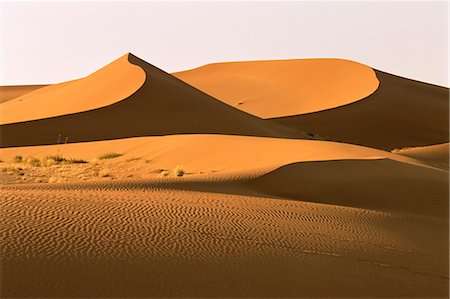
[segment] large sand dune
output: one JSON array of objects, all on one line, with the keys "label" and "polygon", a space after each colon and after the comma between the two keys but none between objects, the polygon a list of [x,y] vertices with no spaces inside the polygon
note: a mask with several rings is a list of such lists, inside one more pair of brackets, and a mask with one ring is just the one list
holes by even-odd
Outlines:
[{"label": "large sand dune", "polygon": [[448,113],[449,109],[448,89],[403,78],[378,71],[354,62],[336,59],[302,59],[292,60],[219,63],[173,74],[194,86],[239,109],[258,116],[271,119],[300,131],[334,140],[387,149],[442,143],[449,141]]},{"label": "large sand dune", "polygon": [[[0,104],[4,124],[0,126],[2,142],[1,147],[47,144],[53,144],[66,141],[73,142],[112,139],[139,136],[191,133],[212,133],[259,136],[286,137],[299,136],[290,129],[282,125],[263,120],[222,103],[172,76],[130,54],[128,54],[109,66],[107,69],[119,62],[121,67],[129,61],[127,68],[139,68],[139,81],[141,77],[141,70],[145,71],[146,77],[144,84],[128,97],[105,107],[106,102],[116,101],[120,98],[103,98],[103,93],[106,88],[110,94],[121,89],[122,84],[106,85],[90,85],[92,80],[82,79],[74,82],[84,82],[96,96],[90,99],[90,106],[93,110],[79,112],[81,106],[69,107],[63,103],[57,103],[54,108],[40,105],[35,112],[22,112],[23,107],[18,104],[13,107],[8,106],[21,99],[16,99]],[[85,99],[77,96],[85,90],[79,87],[67,90],[75,106]],[[47,99],[43,89],[50,89],[54,94],[59,90],[56,84],[36,91],[37,95],[29,94],[31,103],[37,97]],[[6,122],[24,120],[22,116],[31,113],[44,117],[57,112],[61,112],[65,115],[35,120],[33,116],[27,116],[28,121],[5,124]],[[62,89],[64,90],[76,83],[64,83]],[[51,101],[60,99],[56,97],[48,99]],[[49,115],[45,111],[51,109]]]},{"label": "large sand dune", "polygon": [[334,140],[369,146],[384,149],[391,149],[412,146],[423,146],[431,144],[444,143],[449,141],[449,89],[403,78],[382,72],[376,70],[376,75],[380,82],[379,88],[370,96],[360,101],[337,108],[310,114],[287,117],[275,119],[277,122],[306,131],[329,137]]},{"label": "large sand dune", "polygon": [[297,59],[295,60],[282,60],[218,63],[205,66],[191,70],[175,73],[173,75],[226,103],[254,115],[264,118],[270,118],[309,113],[337,107],[357,101],[372,94],[378,88],[378,81],[373,70],[369,67],[352,61],[337,59]]},{"label": "large sand dune", "polygon": [[75,113],[94,109],[113,104],[128,97],[135,92],[142,86],[146,79],[146,75],[143,69],[129,62],[127,54],[94,73],[82,79],[67,82],[48,86],[42,88],[1,104],[0,109],[0,123],[4,124],[27,121]]}]

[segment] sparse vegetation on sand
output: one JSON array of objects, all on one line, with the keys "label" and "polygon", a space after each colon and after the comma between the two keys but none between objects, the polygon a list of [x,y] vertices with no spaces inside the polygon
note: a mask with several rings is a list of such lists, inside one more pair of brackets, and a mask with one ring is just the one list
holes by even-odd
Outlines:
[{"label": "sparse vegetation on sand", "polygon": [[23,157],[21,155],[17,155],[13,158],[13,162],[16,163],[21,163],[23,161]]},{"label": "sparse vegetation on sand", "polygon": [[169,171],[167,170],[163,170],[160,172],[160,176],[162,177],[166,177],[169,176]]},{"label": "sparse vegetation on sand", "polygon": [[110,153],[106,153],[101,155],[97,157],[99,160],[110,159],[119,157],[123,155],[123,154],[111,152]]},{"label": "sparse vegetation on sand", "polygon": [[185,171],[182,165],[177,165],[174,169],[173,171],[174,175],[175,176],[180,177],[184,175],[185,173]]},{"label": "sparse vegetation on sand", "polygon": [[25,163],[31,165],[29,166],[37,167],[41,166],[41,162],[38,158],[32,157],[28,157],[22,161],[25,162]]},{"label": "sparse vegetation on sand", "polygon": [[132,158],[128,158],[126,161],[126,162],[130,162],[142,159],[139,157],[130,157]]},{"label": "sparse vegetation on sand", "polygon": [[67,159],[59,155],[55,155],[51,156],[48,156],[42,159],[42,163],[46,166],[51,166],[57,164],[75,164],[88,163],[87,161],[80,159],[71,158]]},{"label": "sparse vegetation on sand", "polygon": [[105,170],[101,170],[98,174],[99,177],[110,177],[112,176],[109,172]]}]

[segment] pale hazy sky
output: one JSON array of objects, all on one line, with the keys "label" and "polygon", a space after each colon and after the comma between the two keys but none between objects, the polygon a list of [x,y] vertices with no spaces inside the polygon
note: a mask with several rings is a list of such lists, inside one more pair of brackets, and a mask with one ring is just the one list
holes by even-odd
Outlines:
[{"label": "pale hazy sky", "polygon": [[126,53],[131,52],[143,59],[169,72],[187,69],[213,62],[229,61],[321,57],[337,57],[358,61],[384,71],[414,79],[448,87],[448,2],[417,1],[413,2],[399,1],[339,2],[333,1],[297,2],[185,2],[117,2],[107,1],[91,2],[85,1],[23,2],[2,0],[1,21],[1,85],[53,83],[79,78],[88,74]]}]

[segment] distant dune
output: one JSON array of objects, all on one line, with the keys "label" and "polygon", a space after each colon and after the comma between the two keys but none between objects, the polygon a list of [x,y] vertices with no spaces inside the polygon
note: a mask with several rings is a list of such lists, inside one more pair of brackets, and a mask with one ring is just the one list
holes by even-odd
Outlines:
[{"label": "distant dune", "polygon": [[369,146],[387,150],[410,146],[420,146],[447,142],[449,134],[449,100],[449,88],[436,86],[384,73],[354,62],[335,59],[302,59],[292,60],[218,63],[174,74],[192,85],[241,110],[272,120],[300,131],[339,141]]},{"label": "distant dune", "polygon": [[265,118],[283,117],[314,112],[342,106],[362,99],[373,93],[377,88],[379,83],[374,72],[371,68],[353,61],[338,59],[296,59],[294,60],[277,60],[221,63],[210,64],[202,67],[172,74],[175,76],[226,103],[254,115]]}]

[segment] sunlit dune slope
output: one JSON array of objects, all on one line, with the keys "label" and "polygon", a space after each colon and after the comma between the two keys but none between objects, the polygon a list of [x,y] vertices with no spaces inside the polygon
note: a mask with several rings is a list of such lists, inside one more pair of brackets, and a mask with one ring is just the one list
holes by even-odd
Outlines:
[{"label": "sunlit dune slope", "polygon": [[19,86],[0,86],[0,103],[2,103],[10,100],[28,93],[46,86],[48,85],[21,85]]},{"label": "sunlit dune slope", "polygon": [[440,144],[428,146],[421,147],[409,148],[394,150],[393,153],[399,154],[405,156],[411,157],[429,164],[438,167],[445,169],[449,169],[449,149],[450,151],[449,143],[443,143],[445,144]]},{"label": "sunlit dune slope", "polygon": [[48,86],[6,102],[0,105],[0,120],[1,124],[20,122],[63,115],[85,111],[109,105],[124,99],[131,95],[142,86],[146,79],[145,72],[139,67],[129,62],[127,54],[92,74],[82,79],[67,82]]},{"label": "sunlit dune slope", "polygon": [[298,59],[294,60],[253,61],[243,62],[215,63],[198,68],[172,74],[175,76],[226,103],[254,115],[264,118],[270,118],[295,115],[319,111],[345,105],[362,99],[373,93],[377,88],[379,83],[374,72],[371,68],[356,62],[340,59]]},{"label": "sunlit dune slope", "polygon": [[[145,137],[83,143],[2,149],[0,153],[3,159],[9,160],[16,155],[40,157],[57,153],[63,156],[90,160],[112,150],[125,155],[115,159],[115,163],[137,156],[142,160],[130,168],[123,163],[124,171],[144,178],[157,169],[172,169],[177,165],[183,165],[188,174],[184,181],[171,183],[167,185],[149,182],[147,188],[153,187],[213,191],[246,195],[263,194],[263,196],[280,196],[293,199],[402,213],[409,213],[442,218],[447,215],[448,179],[448,172],[424,164],[414,159],[375,149],[336,142],[238,136],[210,135],[176,135],[159,137]],[[142,163],[144,158],[149,163]]]},{"label": "sunlit dune slope", "polygon": [[326,136],[333,140],[363,145],[387,150],[412,146],[423,146],[432,144],[445,143],[449,141],[449,89],[399,77],[379,71],[375,71],[380,83],[379,88],[370,96],[360,101],[332,109],[309,114],[277,118],[273,120],[300,130]]},{"label": "sunlit dune slope", "polygon": [[162,168],[171,168],[179,164],[185,165],[186,169],[195,173],[206,172],[236,173],[241,172],[267,172],[289,163],[313,161],[348,159],[390,159],[405,163],[431,168],[411,158],[375,149],[348,144],[324,141],[239,136],[188,134],[164,136],[129,138],[114,140],[67,144],[6,148],[0,149],[0,156],[5,160],[10,160],[16,155],[42,157],[58,153],[65,157],[80,158],[90,160],[102,154],[113,151],[124,155],[121,159],[132,157],[139,157],[151,161],[151,167]]},{"label": "sunlit dune slope", "polygon": [[[123,85],[119,82],[110,82],[105,85],[92,84],[88,86],[92,92],[99,95],[90,99],[89,106],[92,110],[19,123],[5,124],[0,127],[2,134],[1,147],[47,144],[54,144],[58,142],[76,142],[142,136],[187,133],[214,133],[240,135],[286,137],[299,136],[293,130],[282,125],[266,121],[229,106],[213,98],[138,58],[129,54],[108,66],[106,72],[102,69],[96,73],[112,72],[111,76],[122,76],[114,65],[118,63],[134,70],[139,68],[139,80],[145,71],[145,83],[127,98],[112,104],[107,93],[113,93]],[[77,112],[66,104],[55,103],[55,107],[42,104],[47,101],[45,89],[52,89],[56,93],[73,91],[69,98],[73,99],[73,105],[79,105],[84,101],[76,95],[85,92],[83,88],[68,88],[88,79],[82,79],[74,82],[51,86],[35,91],[36,95],[29,94],[30,105],[27,104],[24,114],[16,109],[20,106],[17,99],[1,104],[3,112],[8,109],[9,121],[22,119],[30,113],[36,116],[50,115],[45,112],[48,108],[53,115],[57,112],[63,114]],[[102,108],[106,100],[111,104]],[[17,105],[14,109],[6,107]],[[111,77],[106,74],[105,78]]]}]

